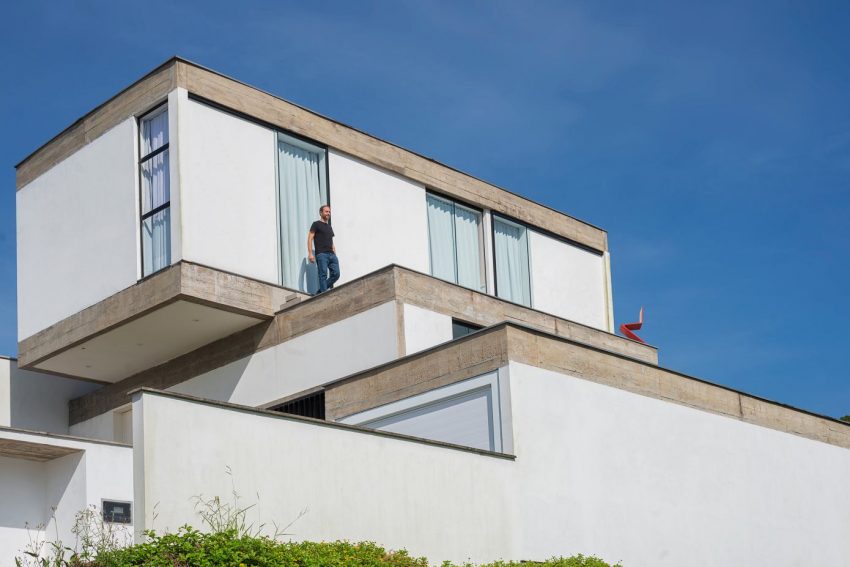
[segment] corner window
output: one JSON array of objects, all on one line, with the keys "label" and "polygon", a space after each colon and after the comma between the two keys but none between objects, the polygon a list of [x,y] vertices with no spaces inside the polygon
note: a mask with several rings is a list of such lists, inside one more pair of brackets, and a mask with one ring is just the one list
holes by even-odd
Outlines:
[{"label": "corner window", "polygon": [[428,193],[427,200],[430,260],[431,275],[479,291],[485,291],[484,265],[482,251],[481,212],[444,198]]},{"label": "corner window", "polygon": [[171,238],[170,223],[170,188],[168,115],[167,106],[164,105],[140,119],[140,210],[142,277],[147,276],[170,265]]},{"label": "corner window", "polygon": [[522,225],[494,216],[493,220],[496,287],[496,295],[501,298],[530,307],[532,303],[527,229]]}]

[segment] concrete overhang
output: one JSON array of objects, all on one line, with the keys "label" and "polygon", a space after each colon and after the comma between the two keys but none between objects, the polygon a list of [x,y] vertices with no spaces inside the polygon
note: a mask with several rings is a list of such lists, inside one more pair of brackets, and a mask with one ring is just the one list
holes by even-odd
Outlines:
[{"label": "concrete overhang", "polygon": [[0,457],[38,462],[46,462],[72,454],[81,453],[93,445],[106,445],[131,449],[129,445],[65,435],[0,426]]},{"label": "concrete overhang", "polygon": [[285,301],[301,297],[297,292],[184,261],[176,264],[19,342],[19,367],[107,383],[113,383],[270,319]]},{"label": "concrete overhang", "polygon": [[[143,387],[165,390],[185,381],[298,337],[341,321],[388,302],[411,305],[483,326],[493,325],[505,321],[514,321],[605,350],[631,357],[653,365],[657,363],[657,351],[654,347],[459,286],[401,266],[390,265],[357,279],[338,286],[328,293],[298,301],[290,301],[268,321],[203,346],[160,365],[147,368],[123,380],[106,386],[70,402],[70,424],[76,424],[128,403],[128,392]],[[398,318],[399,357],[404,354],[404,323]]]},{"label": "concrete overhang", "polygon": [[754,396],[567,338],[519,324],[506,322],[476,332],[467,336],[324,385],[326,419],[336,420],[496,370],[514,362],[545,369],[627,391],[830,444],[850,449],[850,424]]}]

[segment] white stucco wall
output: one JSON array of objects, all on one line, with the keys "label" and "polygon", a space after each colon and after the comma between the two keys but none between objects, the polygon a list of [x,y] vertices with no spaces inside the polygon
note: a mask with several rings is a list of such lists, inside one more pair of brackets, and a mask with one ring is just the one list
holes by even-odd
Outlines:
[{"label": "white stucco wall", "polygon": [[[0,555],[0,567],[14,566],[14,558],[29,542],[31,537],[56,541],[56,537],[66,545],[73,547],[76,539],[71,531],[76,514],[89,506],[95,506],[100,514],[102,499],[133,501],[132,471],[132,450],[128,447],[96,443],[65,437],[36,435],[7,429],[0,431],[0,439],[7,443],[18,441],[74,448],[81,451],[45,462],[37,462],[0,456]],[[128,525],[126,534],[132,536],[134,526]],[[28,532],[27,523],[33,529]]]},{"label": "white stucco wall", "polygon": [[128,118],[17,191],[17,255],[18,337],[23,339],[135,283],[139,269],[137,248],[136,139],[135,119]]},{"label": "white stucco wall", "polygon": [[408,304],[403,304],[405,347],[406,354],[412,354],[439,344],[452,340],[452,320],[449,316]]},{"label": "white stucco wall", "polygon": [[190,395],[252,406],[261,406],[322,384],[394,359],[398,356],[396,312],[395,302],[388,302],[349,318],[305,334],[174,386],[168,390]]},{"label": "white stucco wall", "polygon": [[109,411],[79,423],[70,425],[69,430],[70,435],[79,437],[95,439],[105,441],[116,441],[116,412]]},{"label": "white stucco wall", "polygon": [[[230,496],[232,479],[244,505],[260,501],[258,522],[287,524],[306,508],[306,513],[288,529],[294,540],[372,540],[393,548],[406,548],[415,555],[428,554],[437,565],[441,559],[460,560],[509,555],[515,536],[510,522],[511,494],[502,489],[511,481],[513,462],[504,459],[298,421],[231,410],[144,393],[134,400],[136,500],[140,515],[143,506],[147,526],[153,519],[153,505],[157,504],[156,529],[175,529],[187,521],[197,524],[191,497],[197,494]],[[205,431],[216,434],[198,435]]]},{"label": "white stucco wall", "polygon": [[543,234],[530,230],[529,237],[533,308],[603,330],[608,330],[607,301],[604,257]]},{"label": "white stucco wall", "polygon": [[[504,404],[517,461],[512,462],[399,440],[376,437],[147,394],[134,400],[134,429],[143,433],[144,443],[136,443],[137,498],[149,505],[160,501],[158,521],[172,527],[194,519],[188,498],[192,493],[228,494],[230,478],[224,468],[232,467],[240,494],[259,494],[262,509],[275,512],[256,521],[290,521],[304,506],[310,510],[292,529],[298,539],[369,539],[441,560],[543,559],[555,555],[592,554],[628,565],[746,565],[751,566],[842,565],[850,554],[850,450],[530,366],[512,363],[498,372],[510,383],[510,401]],[[275,439],[275,451],[269,451],[267,439]],[[216,431],[215,435],[198,436],[196,431]]]},{"label": "white stucco wall", "polygon": [[0,457],[0,502],[4,503],[0,507],[0,567],[14,567],[14,556],[28,544],[29,540],[27,525],[32,526],[32,537],[37,537],[43,532],[35,527],[45,522],[45,494],[46,476],[45,467],[42,463],[5,457]]},{"label": "white stucco wall", "polygon": [[0,425],[29,430],[65,434],[69,433],[68,422],[68,401],[93,391],[101,386],[94,383],[71,379],[48,374],[18,369],[15,359],[0,358]]},{"label": "white stucco wall", "polygon": [[529,366],[510,363],[510,375],[518,474],[517,501],[525,504],[518,510],[517,523],[527,527],[520,553],[526,559],[541,559],[557,553],[592,553],[627,566],[734,565],[763,566],[822,565],[845,564],[850,553],[850,454],[849,450]]},{"label": "white stucco wall", "polygon": [[341,268],[341,284],[393,263],[427,273],[429,269],[426,197],[424,187],[402,177],[363,162],[340,152],[329,150],[330,195],[336,246]]},{"label": "white stucco wall", "polygon": [[275,176],[276,146],[274,131],[189,99],[181,89],[178,93],[180,149],[180,205],[182,220],[182,255],[184,259],[272,283],[278,283],[276,180]]}]

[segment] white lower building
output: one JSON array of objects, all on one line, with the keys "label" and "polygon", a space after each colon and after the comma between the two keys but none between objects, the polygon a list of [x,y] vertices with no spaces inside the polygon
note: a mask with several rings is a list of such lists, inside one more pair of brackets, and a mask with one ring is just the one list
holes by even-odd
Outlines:
[{"label": "white lower building", "polygon": [[[195,498],[240,494],[260,524],[285,526],[296,540],[372,540],[438,561],[540,560],[553,555],[592,554],[626,565],[843,565],[850,552],[850,425],[660,368],[656,348],[615,335],[607,235],[603,230],[176,57],[170,60],[73,124],[17,166],[19,359],[0,359],[0,567],[36,537],[71,541],[74,515],[92,505],[109,521],[135,534],[199,523]],[[316,296],[316,267],[307,260],[306,233],[322,204],[329,204],[343,276],[336,288]]]}]

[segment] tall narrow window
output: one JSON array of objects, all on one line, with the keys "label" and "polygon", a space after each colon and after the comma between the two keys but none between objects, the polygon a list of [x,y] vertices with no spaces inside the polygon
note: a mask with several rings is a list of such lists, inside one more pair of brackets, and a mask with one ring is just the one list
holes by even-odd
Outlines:
[{"label": "tall narrow window", "polygon": [[520,225],[494,216],[493,221],[495,256],[496,286],[497,296],[527,306],[531,306],[531,292],[527,229]]},{"label": "tall narrow window", "polygon": [[481,291],[485,290],[482,249],[481,212],[451,201],[428,193],[427,200],[431,275],[469,288]]},{"label": "tall narrow window", "polygon": [[140,191],[142,276],[147,276],[170,265],[171,234],[170,225],[169,137],[167,105],[163,106],[140,119]]},{"label": "tall narrow window", "polygon": [[326,174],[326,150],[320,147],[291,136],[278,133],[278,184],[279,230],[281,261],[281,281],[284,286],[312,293],[318,289],[318,275],[315,263],[309,264],[307,257],[307,233],[312,223],[318,219],[319,207],[328,203],[328,192]]}]

